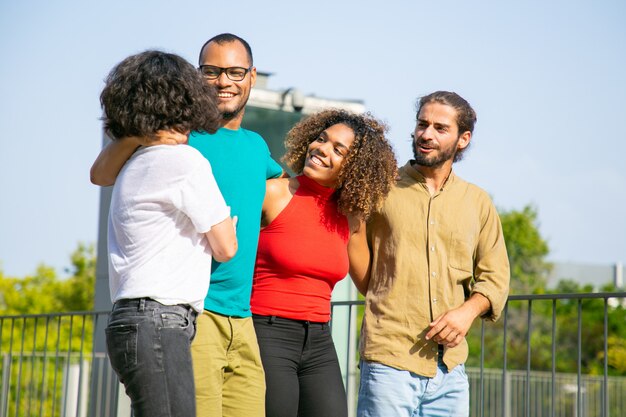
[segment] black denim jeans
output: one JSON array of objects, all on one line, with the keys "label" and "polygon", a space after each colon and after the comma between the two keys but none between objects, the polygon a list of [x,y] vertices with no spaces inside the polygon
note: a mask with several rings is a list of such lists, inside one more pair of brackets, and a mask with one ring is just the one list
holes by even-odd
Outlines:
[{"label": "black denim jeans", "polygon": [[266,377],[266,417],[347,417],[347,403],[345,389],[329,325],[325,323],[317,323],[287,319],[273,316],[262,316],[254,315],[253,319]]},{"label": "black denim jeans", "polygon": [[134,417],[196,417],[194,381],[190,345],[195,333],[196,312],[190,306],[180,305],[167,306],[147,298],[120,300],[114,304],[106,330],[107,349],[111,364],[122,382],[131,401]]}]

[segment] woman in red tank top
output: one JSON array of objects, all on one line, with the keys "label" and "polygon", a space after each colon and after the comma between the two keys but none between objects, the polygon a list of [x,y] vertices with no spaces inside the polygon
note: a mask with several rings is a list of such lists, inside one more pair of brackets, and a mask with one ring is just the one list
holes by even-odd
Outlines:
[{"label": "woman in red tank top", "polygon": [[298,176],[267,181],[251,302],[251,308],[266,377],[266,417],[347,416],[347,402],[339,365],[329,329],[331,291],[335,284],[349,273],[361,293],[366,293],[369,276],[370,255],[365,236],[365,220],[387,195],[396,175],[396,161],[391,147],[385,137],[385,126],[368,114],[358,115],[341,110],[327,110],[299,122],[287,135],[285,161]]}]

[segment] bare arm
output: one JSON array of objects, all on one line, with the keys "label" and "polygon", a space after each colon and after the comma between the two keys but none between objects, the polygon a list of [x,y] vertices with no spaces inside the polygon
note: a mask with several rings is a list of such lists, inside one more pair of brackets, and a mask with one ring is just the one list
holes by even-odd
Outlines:
[{"label": "bare arm", "polygon": [[187,142],[187,134],[178,132],[173,130],[159,130],[152,138],[148,137],[127,137],[113,141],[103,148],[91,167],[90,174],[90,179],[93,184],[103,186],[109,186],[114,184],[119,173],[126,162],[137,149],[141,145],[149,146],[162,144],[173,145],[182,144]]},{"label": "bare arm", "polygon": [[490,310],[491,306],[489,301],[486,297],[479,293],[474,293],[471,297],[464,302],[461,306],[448,311],[435,319],[430,325],[430,330],[425,336],[427,340],[432,338],[434,341],[447,347],[455,347],[460,343],[466,335],[475,319]]},{"label": "bare arm", "polygon": [[350,264],[349,273],[355,285],[361,294],[366,295],[370,277],[371,265],[370,258],[371,256],[366,237],[366,227],[364,222],[356,219],[349,219],[349,223],[351,232],[350,239],[348,245],[348,252]]},{"label": "bare arm", "polygon": [[93,184],[103,186],[109,186],[114,184],[119,173],[125,163],[132,155],[141,144],[137,138],[133,137],[130,137],[113,141],[103,148],[91,167],[90,174],[90,179]]},{"label": "bare arm", "polygon": [[238,248],[238,244],[236,236],[236,226],[237,216],[233,219],[227,217],[226,219],[212,227],[209,231],[205,233],[212,251],[212,255],[214,259],[220,262],[226,262],[235,256]]},{"label": "bare arm", "polygon": [[264,227],[270,224],[287,205],[291,199],[298,185],[295,178],[290,179],[283,177],[275,179],[270,179],[266,181],[266,192],[262,207],[262,213],[261,226]]}]

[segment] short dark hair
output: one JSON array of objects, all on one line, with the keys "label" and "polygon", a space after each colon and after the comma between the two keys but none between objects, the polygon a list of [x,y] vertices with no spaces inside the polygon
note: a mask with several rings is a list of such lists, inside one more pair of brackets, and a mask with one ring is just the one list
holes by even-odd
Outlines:
[{"label": "short dark hair", "polygon": [[[469,103],[469,102],[455,92],[443,91],[437,91],[420,98],[417,105],[416,120],[423,106],[430,103],[437,103],[450,106],[450,107],[454,108],[457,114],[456,119],[459,136],[468,131],[472,134],[474,129],[477,118],[476,113]],[[469,146],[457,151],[453,161],[456,162],[461,160],[465,151]]]},{"label": "short dark hair", "polygon": [[248,42],[242,38],[236,35],[229,33],[222,33],[211,38],[203,44],[200,50],[198,59],[199,65],[203,64],[202,58],[204,50],[210,43],[214,42],[220,45],[228,43],[237,42],[241,43],[244,47],[247,53],[249,60],[250,66],[253,66],[253,56],[251,48]]},{"label": "short dark hair", "polygon": [[217,108],[215,91],[192,65],[178,55],[154,50],[149,50],[126,58],[113,68],[106,79],[106,84],[100,96],[101,105],[104,111],[104,129],[114,140],[127,136],[139,136],[153,138],[159,130],[174,130],[180,133],[187,133],[191,131],[204,131],[213,134],[219,126],[221,116]]}]

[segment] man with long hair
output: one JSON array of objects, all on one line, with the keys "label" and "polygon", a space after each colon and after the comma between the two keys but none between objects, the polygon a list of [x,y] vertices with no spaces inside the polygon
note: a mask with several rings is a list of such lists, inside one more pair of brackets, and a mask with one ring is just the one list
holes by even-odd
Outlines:
[{"label": "man with long hair", "polygon": [[466,100],[452,92],[438,91],[421,98],[417,109],[415,130],[412,135],[414,159],[400,169],[400,177],[379,211],[372,216],[367,228],[373,259],[361,335],[361,381],[357,411],[359,417],[393,416],[398,417],[432,416],[461,417],[469,415],[469,384],[463,366],[468,356],[468,347],[465,337],[474,319],[479,316],[495,321],[501,313],[508,294],[509,278],[509,265],[499,217],[491,200],[486,192],[456,176],[452,169],[453,163],[461,159],[472,138],[476,114]]}]

